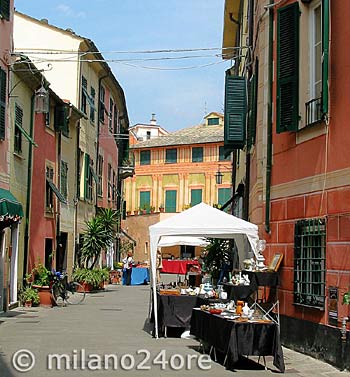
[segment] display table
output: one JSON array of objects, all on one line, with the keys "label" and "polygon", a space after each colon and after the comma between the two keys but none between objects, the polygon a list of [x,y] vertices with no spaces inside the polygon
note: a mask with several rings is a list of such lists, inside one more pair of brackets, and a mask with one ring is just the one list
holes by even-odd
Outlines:
[{"label": "display table", "polygon": [[240,322],[226,319],[219,315],[210,314],[210,313],[194,307],[191,318],[191,334],[212,346],[218,351],[226,355],[225,360],[225,365],[230,368],[238,361],[240,356],[273,356],[273,365],[283,373],[285,370],[282,348],[280,342],[279,328],[275,323],[271,322],[266,323]]},{"label": "display table", "polygon": [[[133,269],[132,267],[131,281],[131,285],[138,285],[147,284],[150,280],[149,268],[141,267],[134,267]],[[123,285],[127,284],[126,283],[126,274],[123,274]]]},{"label": "display table", "polygon": [[[192,308],[199,307],[202,305],[206,305],[217,302],[224,302],[223,300],[215,299],[209,299],[202,296],[193,296],[181,295],[177,296],[173,295],[163,295],[157,294],[158,329],[160,334],[164,334],[166,337],[166,327],[175,327],[189,329],[190,327],[192,312]],[[152,311],[151,322],[153,322],[153,313]]]},{"label": "display table", "polygon": [[182,274],[186,274],[191,266],[198,266],[199,271],[200,270],[200,266],[198,261],[196,260],[179,260],[163,259],[162,262],[162,267],[163,265],[161,272],[164,273]]}]

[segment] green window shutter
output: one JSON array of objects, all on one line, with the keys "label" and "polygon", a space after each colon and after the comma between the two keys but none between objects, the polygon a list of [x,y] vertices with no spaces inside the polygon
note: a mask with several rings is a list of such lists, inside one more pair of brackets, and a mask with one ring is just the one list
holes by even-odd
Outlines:
[{"label": "green window shutter", "polygon": [[6,72],[0,68],[0,140],[4,140],[5,138],[6,114],[6,89],[7,85],[6,80],[7,82]]},{"label": "green window shutter", "polygon": [[141,191],[140,194],[140,208],[141,210],[146,209],[148,212],[150,209],[150,191]]},{"label": "green window shutter", "polygon": [[0,14],[4,19],[8,21],[10,18],[10,0],[0,0]]},{"label": "green window shutter", "polygon": [[90,156],[86,153],[85,152],[84,171],[84,197],[85,199],[89,199],[89,180],[91,172],[90,171]]},{"label": "green window shutter", "polygon": [[66,106],[56,106],[55,109],[55,130],[57,131],[61,131],[63,135],[68,137],[69,133],[68,121],[67,116],[68,118],[68,110]]},{"label": "green window shutter", "polygon": [[226,72],[225,85],[224,128],[224,140],[225,148],[229,150],[240,149],[244,147],[246,140],[246,113],[247,105],[246,82],[244,77],[230,75],[229,70]]},{"label": "green window shutter", "polygon": [[151,159],[151,151],[149,150],[145,150],[147,151],[141,151],[140,154],[140,165],[150,165]]},{"label": "green window shutter", "polygon": [[193,147],[192,150],[192,162],[203,162],[203,147]]},{"label": "green window shutter", "polygon": [[173,149],[166,149],[166,158],[165,162],[168,163],[177,163],[177,149],[175,148],[171,148]]},{"label": "green window shutter", "polygon": [[321,106],[321,110],[323,114],[328,114],[328,89],[329,67],[329,0],[322,0],[322,47],[323,51],[322,66],[322,93]]},{"label": "green window shutter", "polygon": [[202,202],[202,189],[192,189],[191,192],[191,206],[194,206]]},{"label": "green window shutter", "polygon": [[277,125],[276,129],[277,133],[288,131],[298,131],[299,113],[298,105],[299,101],[299,19],[300,15],[298,1],[285,7],[278,9],[277,30],[277,97],[276,101],[277,113]]},{"label": "green window shutter", "polygon": [[218,191],[218,204],[223,205],[231,198],[231,189],[229,188],[219,188]]},{"label": "green window shutter", "polygon": [[61,160],[61,165],[60,186],[60,190],[64,198],[67,199],[68,193],[68,165],[66,162],[62,161]]},{"label": "green window shutter", "polygon": [[175,190],[166,190],[165,193],[165,212],[176,212],[176,203],[177,191]]},{"label": "green window shutter", "polygon": [[227,154],[227,152],[224,146],[220,146],[219,149],[219,161],[230,160],[230,154]]},{"label": "green window shutter", "polygon": [[256,132],[257,110],[257,106],[258,84],[258,60],[256,60],[255,65],[255,70],[249,82],[249,86],[248,117],[247,143],[248,148],[255,144]]}]

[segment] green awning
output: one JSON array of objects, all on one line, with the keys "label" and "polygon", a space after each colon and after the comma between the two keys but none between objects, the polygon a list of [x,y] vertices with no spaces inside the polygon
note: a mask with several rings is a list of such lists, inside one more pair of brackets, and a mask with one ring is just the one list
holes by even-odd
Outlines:
[{"label": "green awning", "polygon": [[67,203],[66,199],[60,191],[56,186],[51,180],[47,178],[47,181],[50,187],[60,202],[67,204],[65,203]]},{"label": "green awning", "polygon": [[13,195],[9,190],[3,189],[0,188],[0,217],[8,217],[6,216],[13,217],[17,216],[19,217],[23,217],[23,210],[22,205]]}]

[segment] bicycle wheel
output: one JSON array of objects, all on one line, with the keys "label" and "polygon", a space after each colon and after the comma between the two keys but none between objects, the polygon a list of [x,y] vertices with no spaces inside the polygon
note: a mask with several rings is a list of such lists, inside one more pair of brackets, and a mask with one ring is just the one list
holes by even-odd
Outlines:
[{"label": "bicycle wheel", "polygon": [[66,292],[66,300],[68,304],[74,305],[79,304],[83,302],[85,298],[85,291],[82,285],[76,282],[71,282],[68,286]]},{"label": "bicycle wheel", "polygon": [[62,292],[63,292],[63,287],[59,284],[53,284],[51,288],[51,294],[52,300],[55,305],[60,306],[64,303]]}]

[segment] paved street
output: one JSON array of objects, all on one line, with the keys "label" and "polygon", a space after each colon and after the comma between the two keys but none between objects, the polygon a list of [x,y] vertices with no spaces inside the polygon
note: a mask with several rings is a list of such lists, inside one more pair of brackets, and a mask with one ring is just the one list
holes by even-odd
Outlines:
[{"label": "paved street", "polygon": [[[12,311],[5,317],[0,317],[0,377],[9,377],[26,376],[30,377],[67,376],[82,376],[91,375],[89,369],[95,369],[94,376],[115,376],[120,375],[139,376],[195,376],[202,375],[229,376],[265,376],[274,374],[277,370],[273,367],[271,358],[267,358],[267,370],[255,362],[256,358],[243,362],[233,371],[228,371],[220,363],[210,362],[210,370],[201,370],[198,366],[198,361],[202,354],[198,352],[198,341],[171,337],[156,340],[150,335],[147,323],[149,304],[149,286],[115,286],[109,285],[107,290],[87,295],[83,305],[51,308],[19,308]],[[292,351],[284,349],[287,376],[326,376],[335,377],[348,375],[348,372],[341,372],[325,363]],[[14,353],[22,348],[32,352],[36,360],[34,368],[26,373],[20,373],[12,367],[11,362]],[[104,354],[118,355],[118,360],[111,359],[108,368],[101,362]],[[59,370],[52,354],[66,354]],[[18,367],[26,367],[26,359],[18,357]],[[161,371],[161,365],[156,362],[161,360],[169,362],[164,365],[165,369]],[[182,360],[188,364],[176,370]],[[129,363],[135,361],[134,366]],[[145,363],[141,364],[142,359]]]}]

